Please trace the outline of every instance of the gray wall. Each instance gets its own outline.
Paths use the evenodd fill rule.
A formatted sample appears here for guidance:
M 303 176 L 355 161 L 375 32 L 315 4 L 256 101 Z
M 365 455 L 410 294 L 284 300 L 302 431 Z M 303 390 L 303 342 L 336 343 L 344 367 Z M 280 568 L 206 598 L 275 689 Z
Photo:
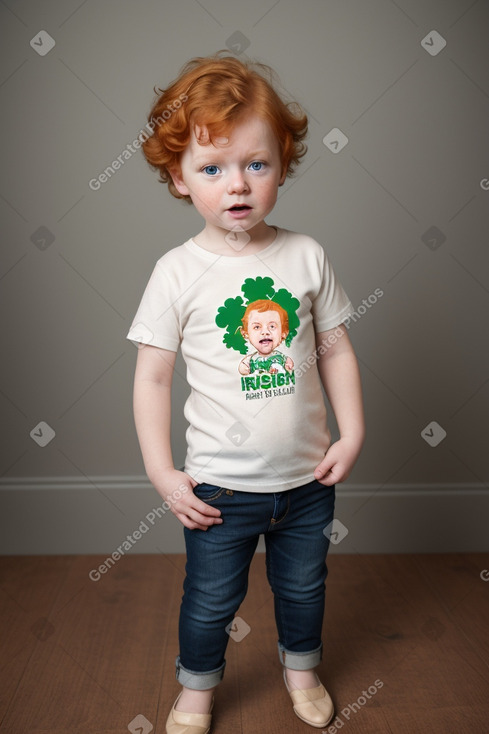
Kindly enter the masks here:
M 325 246 L 360 317 L 349 331 L 361 364 L 369 437 L 353 475 L 338 491 L 338 517 L 349 530 L 337 551 L 487 550 L 488 482 L 487 420 L 489 391 L 487 334 L 488 296 L 489 111 L 488 4 L 487 0 L 304 0 L 232 2 L 220 0 L 65 1 L 1 3 L 1 43 L 2 168 L 0 202 L 3 223 L 0 306 L 3 340 L 0 406 L 3 422 L 0 494 L 2 513 L 0 551 L 7 553 L 110 553 L 142 524 L 149 526 L 130 552 L 182 551 L 181 527 L 169 514 L 150 525 L 147 515 L 161 500 L 145 479 L 132 417 L 132 381 L 137 349 L 124 338 L 156 259 L 198 231 L 200 219 L 188 206 L 171 198 L 138 151 L 96 191 L 88 185 L 139 135 L 153 99 L 153 87 L 168 85 L 188 58 L 228 47 L 233 53 L 265 62 L 277 69 L 283 88 L 306 108 L 310 119 L 309 150 L 296 177 L 285 184 L 270 222 L 313 235 Z M 175 380 L 173 444 L 176 464 L 182 465 L 185 456 L 183 406 L 187 394 L 184 366 L 179 358 Z M 336 127 L 349 139 L 346 147 L 334 153 L 323 140 Z M 378 287 L 385 294 L 368 308 L 361 305 Z

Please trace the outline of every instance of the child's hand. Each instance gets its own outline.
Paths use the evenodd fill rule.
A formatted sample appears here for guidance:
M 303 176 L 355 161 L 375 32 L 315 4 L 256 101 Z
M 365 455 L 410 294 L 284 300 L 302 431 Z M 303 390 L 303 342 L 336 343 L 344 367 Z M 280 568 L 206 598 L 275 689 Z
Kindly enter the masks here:
M 173 469 L 166 472 L 156 489 L 170 506 L 171 511 L 186 528 L 207 530 L 210 525 L 222 523 L 220 510 L 205 503 L 195 496 L 193 489 L 198 483 L 184 472 Z
M 341 438 L 332 444 L 326 453 L 324 458 L 316 468 L 314 472 L 315 478 L 321 483 L 328 486 L 344 481 L 349 475 L 360 453 L 362 444 L 357 441 Z

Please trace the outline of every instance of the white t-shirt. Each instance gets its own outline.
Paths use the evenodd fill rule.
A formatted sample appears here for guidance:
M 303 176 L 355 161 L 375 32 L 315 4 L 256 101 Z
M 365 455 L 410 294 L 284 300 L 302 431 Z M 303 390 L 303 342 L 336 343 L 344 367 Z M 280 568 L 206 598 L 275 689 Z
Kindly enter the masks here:
M 181 347 L 191 392 L 183 411 L 189 424 L 186 435 L 188 447 L 184 470 L 197 481 L 249 492 L 279 492 L 313 481 L 313 470 L 322 459 L 331 442 L 315 354 L 315 333 L 332 329 L 342 323 L 354 309 L 337 279 L 322 246 L 310 237 L 276 227 L 277 235 L 272 244 L 256 254 L 240 256 L 219 256 L 198 246 L 192 239 L 171 250 L 158 260 L 147 286 L 127 338 L 132 341 L 174 351 Z M 242 321 L 247 313 L 247 331 Z

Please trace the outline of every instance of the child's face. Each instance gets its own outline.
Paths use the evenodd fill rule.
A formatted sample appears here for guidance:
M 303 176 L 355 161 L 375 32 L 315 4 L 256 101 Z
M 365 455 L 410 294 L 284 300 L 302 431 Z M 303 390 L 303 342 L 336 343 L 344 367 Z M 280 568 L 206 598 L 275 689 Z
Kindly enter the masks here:
M 194 132 L 188 146 L 182 154 L 179 171 L 171 171 L 176 188 L 181 194 L 190 196 L 195 207 L 206 221 L 206 229 L 225 236 L 229 230 L 244 229 L 253 237 L 253 228 L 260 229 L 260 225 L 273 208 L 277 198 L 278 186 L 282 184 L 285 178 L 281 171 L 281 163 L 278 143 L 268 123 L 255 116 L 251 116 L 236 125 L 229 138 L 215 140 L 215 144 L 202 145 L 197 142 Z M 232 209 L 240 204 L 243 209 Z
M 251 310 L 249 314 L 248 323 L 248 331 L 244 333 L 254 348 L 262 355 L 268 355 L 276 348 L 286 336 L 282 329 L 281 319 L 280 314 L 276 311 L 271 310 L 260 313 L 258 310 Z

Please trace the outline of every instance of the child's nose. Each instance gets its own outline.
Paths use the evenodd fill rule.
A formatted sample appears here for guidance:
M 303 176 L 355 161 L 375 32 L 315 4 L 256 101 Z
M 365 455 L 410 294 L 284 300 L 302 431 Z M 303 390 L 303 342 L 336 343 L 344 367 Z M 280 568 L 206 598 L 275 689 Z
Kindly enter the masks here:
M 232 194 L 233 193 L 242 193 L 248 190 L 248 185 L 246 181 L 245 177 L 241 171 L 236 171 L 231 173 L 229 178 L 228 185 L 228 193 Z

